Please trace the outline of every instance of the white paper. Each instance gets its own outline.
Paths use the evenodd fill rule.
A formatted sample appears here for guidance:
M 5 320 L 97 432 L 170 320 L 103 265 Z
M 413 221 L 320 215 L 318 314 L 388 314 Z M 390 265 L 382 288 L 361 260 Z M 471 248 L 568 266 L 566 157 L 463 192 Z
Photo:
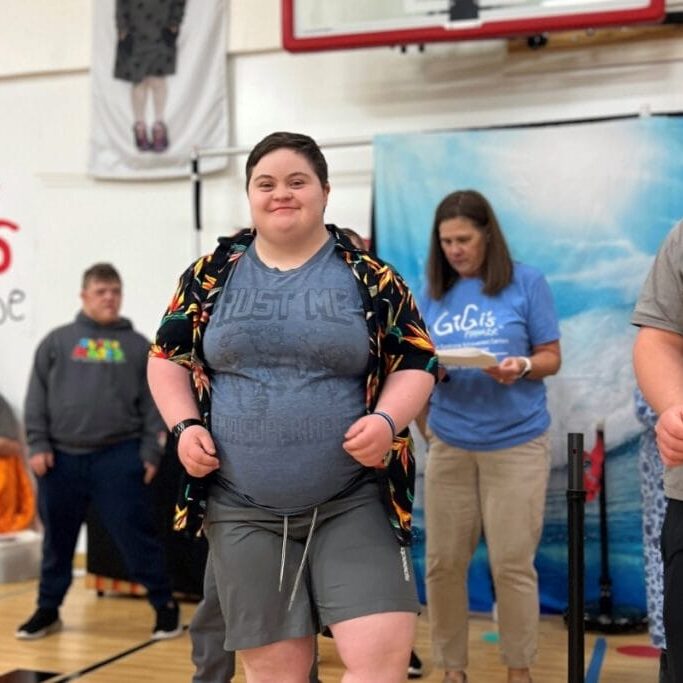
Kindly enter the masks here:
M 441 363 L 445 366 L 484 368 L 492 367 L 497 365 L 498 361 L 495 355 L 487 351 L 474 347 L 460 347 L 462 348 L 442 349 L 437 349 L 437 355 Z

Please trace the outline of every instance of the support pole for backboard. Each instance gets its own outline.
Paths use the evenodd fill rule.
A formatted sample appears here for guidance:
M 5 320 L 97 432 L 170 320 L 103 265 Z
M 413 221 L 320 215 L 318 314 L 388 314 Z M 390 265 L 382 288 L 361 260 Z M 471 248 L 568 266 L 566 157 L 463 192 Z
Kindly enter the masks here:
M 201 218 L 201 179 L 199 171 L 199 163 L 198 148 L 193 148 L 191 156 L 191 179 L 193 190 L 193 215 L 196 241 L 195 248 L 195 254 L 199 256 L 200 246 Z

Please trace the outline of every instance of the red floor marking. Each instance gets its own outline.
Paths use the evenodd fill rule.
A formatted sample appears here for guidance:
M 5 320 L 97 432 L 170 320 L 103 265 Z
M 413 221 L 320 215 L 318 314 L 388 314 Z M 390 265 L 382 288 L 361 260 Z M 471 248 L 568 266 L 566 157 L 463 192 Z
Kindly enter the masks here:
M 616 648 L 616 651 L 621 654 L 629 656 L 651 658 L 659 658 L 660 654 L 660 649 L 647 645 L 631 645 L 629 646 L 621 646 Z

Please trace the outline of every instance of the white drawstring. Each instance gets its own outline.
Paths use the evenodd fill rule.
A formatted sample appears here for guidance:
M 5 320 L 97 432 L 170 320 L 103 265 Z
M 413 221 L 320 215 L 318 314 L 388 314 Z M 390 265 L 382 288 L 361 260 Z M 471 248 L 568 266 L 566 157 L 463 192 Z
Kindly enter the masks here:
M 281 554 L 281 562 L 279 578 L 279 592 L 282 592 L 282 585 L 283 581 L 284 571 L 286 552 L 286 546 L 288 534 L 288 517 L 285 515 L 284 520 L 283 536 Z
M 310 544 L 314 530 L 318 511 L 317 507 L 314 507 L 311 523 L 305 545 L 301 560 L 295 579 L 288 606 L 288 611 L 291 610 L 297 591 L 304 568 Z

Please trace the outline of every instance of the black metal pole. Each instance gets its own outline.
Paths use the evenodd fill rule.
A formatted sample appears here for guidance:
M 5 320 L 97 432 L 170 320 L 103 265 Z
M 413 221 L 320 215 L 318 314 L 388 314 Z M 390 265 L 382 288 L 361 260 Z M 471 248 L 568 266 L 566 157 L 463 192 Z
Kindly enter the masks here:
M 599 496 L 600 573 L 599 580 L 599 601 L 591 602 L 584 606 L 584 631 L 596 631 L 613 634 L 631 632 L 639 632 L 647 629 L 647 615 L 642 609 L 623 604 L 615 605 L 613 595 L 609 564 L 608 512 L 606 482 L 607 478 L 607 456 L 605 445 L 604 429 L 601 425 L 597 427 L 596 446 L 603 451 L 602 465 L 600 469 L 599 480 L 600 487 Z
M 568 609 L 567 614 L 568 636 L 568 683 L 583 683 L 584 679 L 584 515 L 585 493 L 583 482 L 583 433 L 568 433 L 568 487 L 567 491 L 569 548 L 568 563 Z
M 199 168 L 199 156 L 198 151 L 194 148 L 191 159 L 191 179 L 193 187 L 193 213 L 195 233 L 195 246 L 194 244 L 195 257 L 199 257 L 201 253 L 201 178 Z
M 199 158 L 195 151 L 192 157 L 191 162 L 191 178 L 193 185 L 193 206 L 194 226 L 196 231 L 201 231 L 201 214 L 200 210 L 201 198 L 201 181 L 199 171 Z
M 607 509 L 606 478 L 606 454 L 602 463 L 600 479 L 599 506 L 600 544 L 601 571 L 599 581 L 600 585 L 599 608 L 600 615 L 605 615 L 611 618 L 613 605 L 612 602 L 612 582 L 609 567 L 609 551 Z M 597 437 L 604 445 L 604 431 L 598 427 L 597 433 Z

